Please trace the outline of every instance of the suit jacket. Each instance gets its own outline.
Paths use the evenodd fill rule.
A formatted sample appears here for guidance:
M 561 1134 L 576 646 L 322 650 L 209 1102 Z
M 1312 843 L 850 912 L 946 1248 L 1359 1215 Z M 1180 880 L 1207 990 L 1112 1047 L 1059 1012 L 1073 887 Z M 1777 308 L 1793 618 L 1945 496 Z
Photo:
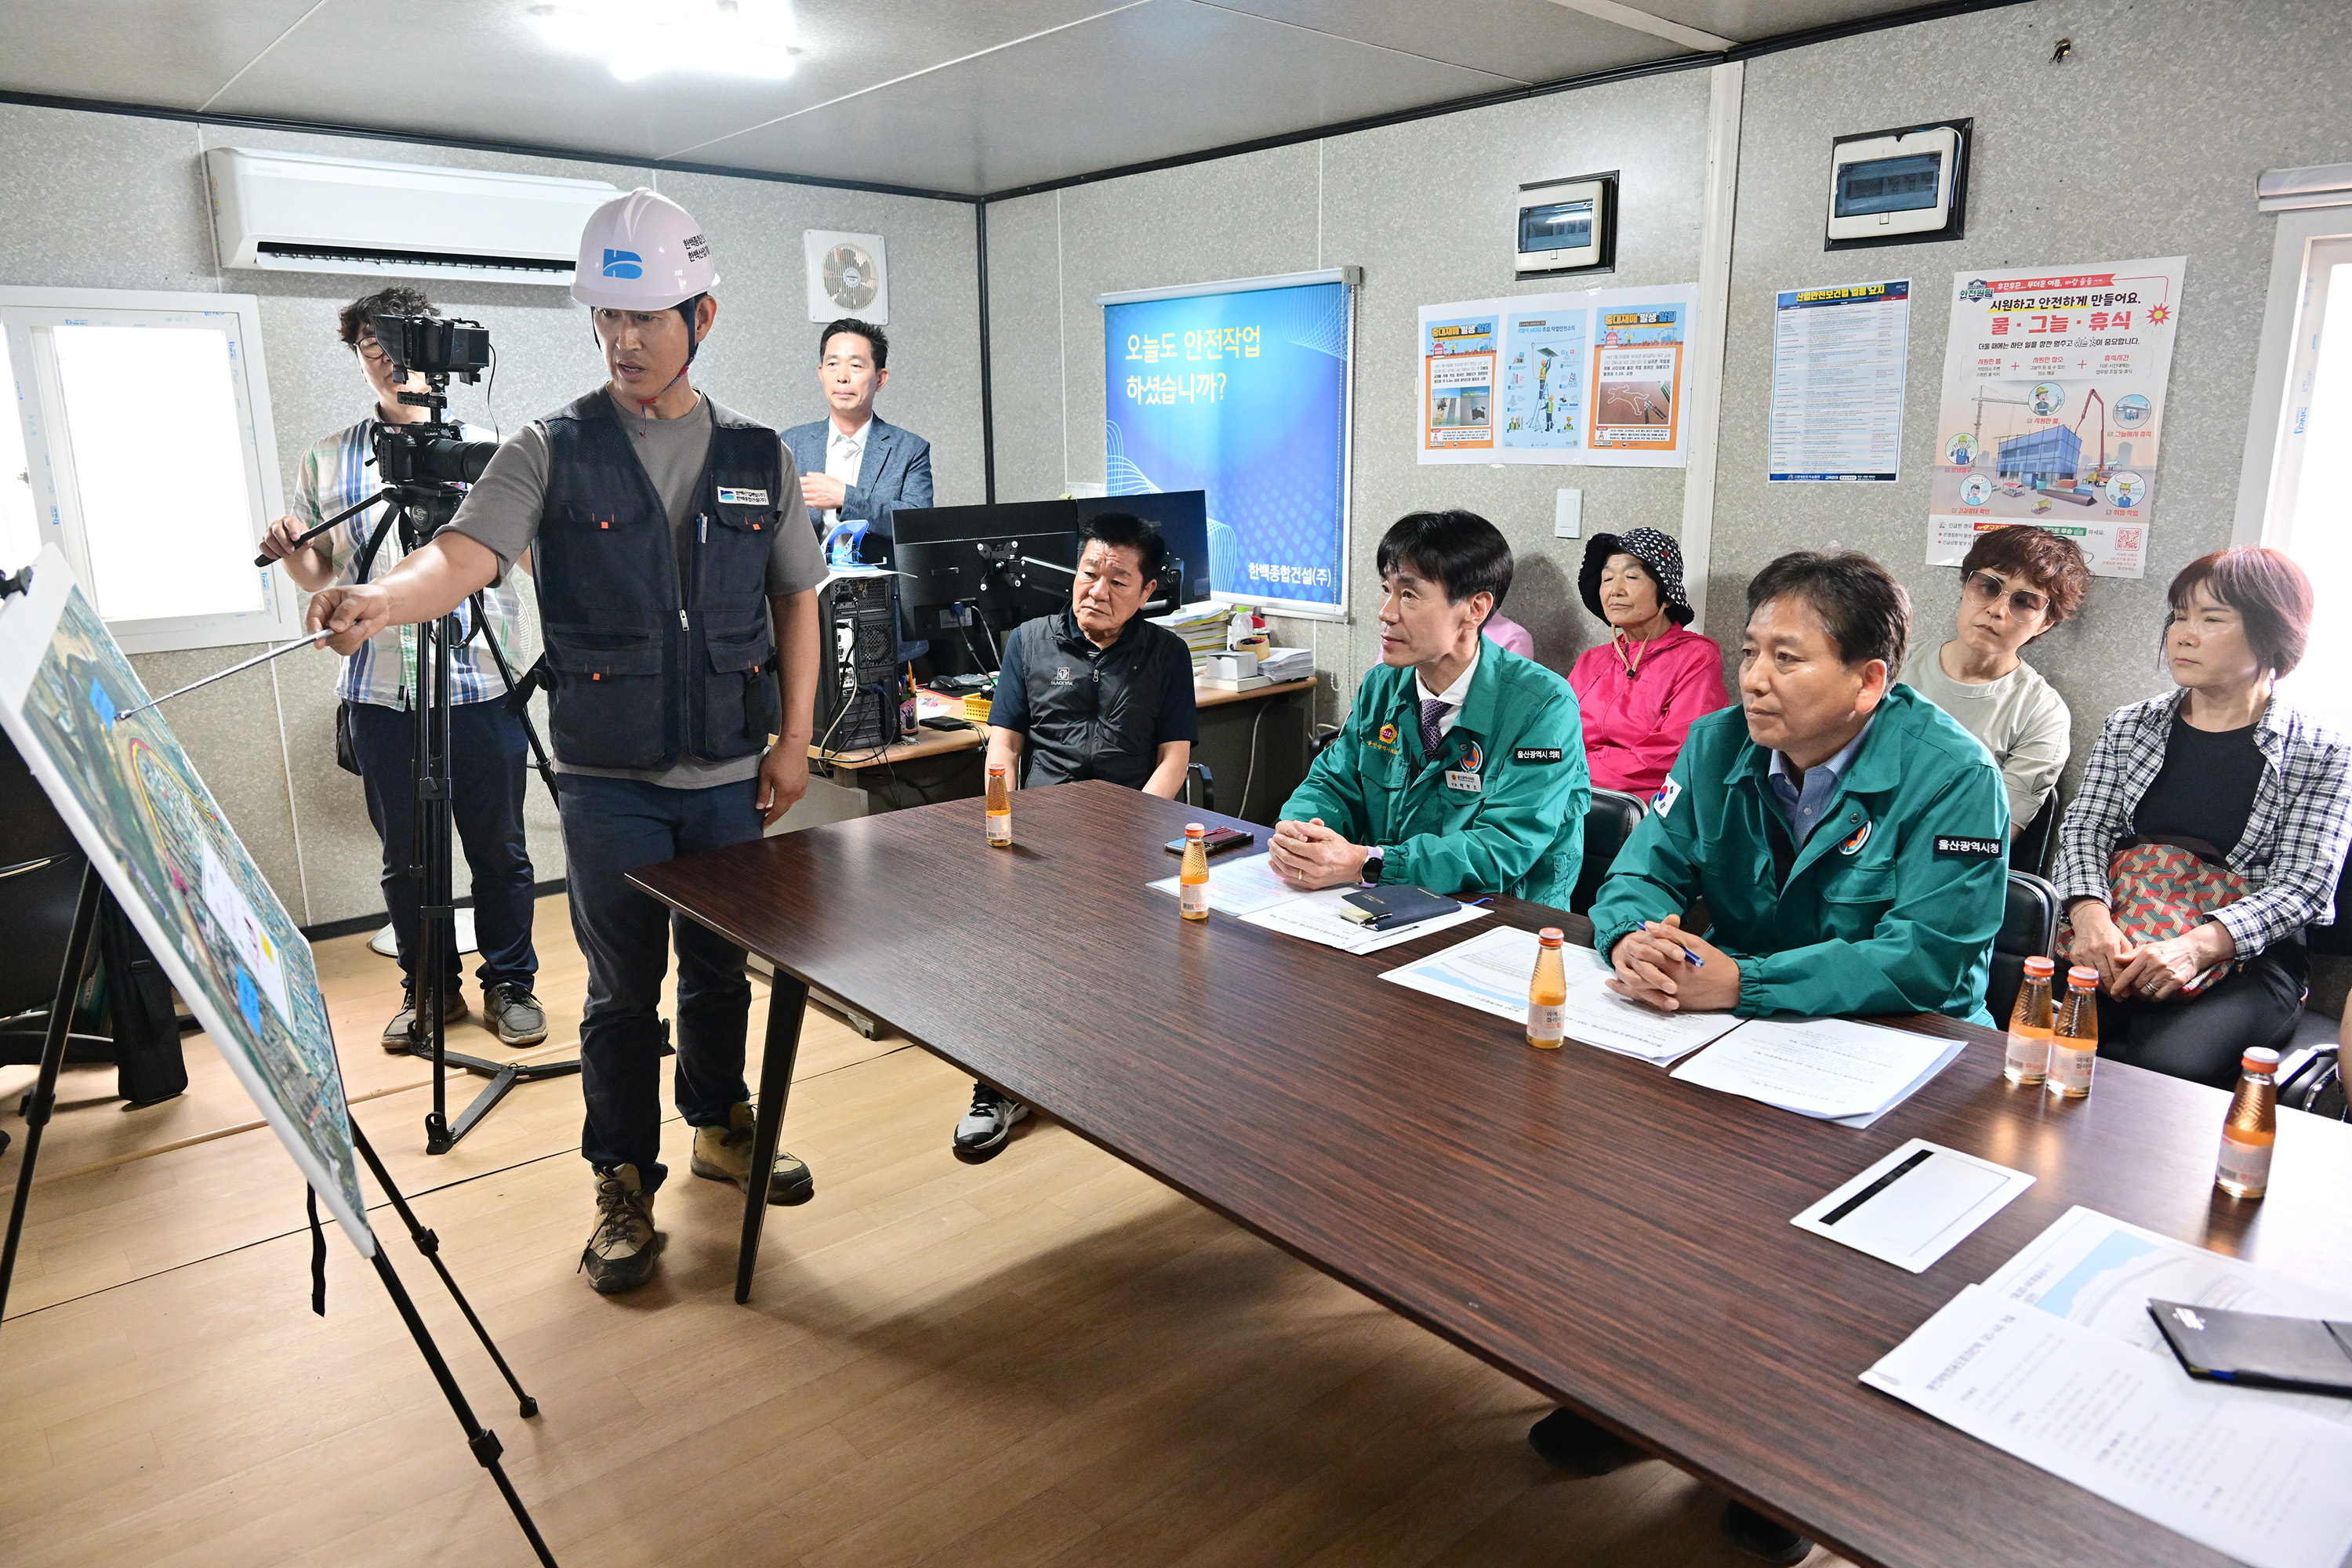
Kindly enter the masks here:
M 865 520 L 871 525 L 868 532 L 884 539 L 894 538 L 890 514 L 898 508 L 922 509 L 934 504 L 929 441 L 906 429 L 888 424 L 877 414 L 869 426 L 857 480 L 848 488 L 838 514 L 845 521 Z M 782 436 L 803 474 L 824 474 L 831 426 L 829 419 L 787 428 Z M 823 509 L 808 508 L 805 515 L 821 540 L 825 531 Z

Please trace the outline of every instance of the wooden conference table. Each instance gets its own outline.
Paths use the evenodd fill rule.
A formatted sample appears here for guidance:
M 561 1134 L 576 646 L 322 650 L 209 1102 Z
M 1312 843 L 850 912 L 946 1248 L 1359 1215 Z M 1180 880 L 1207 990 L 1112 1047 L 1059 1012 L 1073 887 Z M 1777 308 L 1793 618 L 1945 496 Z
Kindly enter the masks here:
M 1938 1079 L 1860 1132 L 1674 1081 L 1659 1068 L 1595 1049 L 1530 1050 L 1514 1025 L 1376 979 L 1380 972 L 1476 934 L 1486 921 L 1360 958 L 1215 916 L 1192 923 L 1147 882 L 1176 868 L 1160 845 L 1207 814 L 1097 782 L 1017 794 L 1011 851 L 987 848 L 979 805 L 967 801 L 826 826 L 646 868 L 633 881 L 775 965 L 754 1170 L 772 1159 L 809 984 L 849 1000 L 953 1064 L 1050 1114 L 1077 1133 L 1509 1373 L 1864 1564 L 2215 1565 L 2229 1560 L 1864 1387 L 1857 1374 L 2075 1204 L 2321 1283 L 2352 1259 L 2352 1129 L 2284 1115 L 2269 1199 L 2243 1205 L 2215 1194 L 2210 1181 L 2225 1094 L 2113 1063 L 2102 1064 L 2092 1098 L 2064 1105 L 2002 1083 L 2000 1036 L 1932 1016 L 1886 1022 L 1971 1044 Z M 1914 1135 L 2036 1173 L 2037 1184 L 1921 1276 L 1792 1227 L 1791 1215 Z M 1560 911 L 1499 899 L 1493 921 L 1590 941 L 1590 923 Z M 764 1205 L 748 1203 L 737 1300 L 747 1300 Z

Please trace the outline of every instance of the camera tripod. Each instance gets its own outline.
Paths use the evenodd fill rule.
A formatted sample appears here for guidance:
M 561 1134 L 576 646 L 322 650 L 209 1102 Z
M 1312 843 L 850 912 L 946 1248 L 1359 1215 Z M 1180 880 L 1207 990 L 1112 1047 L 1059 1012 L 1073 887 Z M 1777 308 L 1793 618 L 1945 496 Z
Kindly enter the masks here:
M 528 697 L 486 616 L 481 591 L 467 600 L 467 626 L 455 613 L 416 626 L 410 691 L 413 722 L 414 838 L 409 873 L 420 882 L 419 930 L 410 971 L 415 1019 L 409 1054 L 433 1062 L 433 1104 L 425 1121 L 426 1153 L 446 1153 L 517 1085 L 580 1073 L 578 1059 L 527 1062 L 497 1061 L 447 1050 L 444 1025 L 446 967 L 456 955 L 455 911 L 451 859 L 453 807 L 450 784 L 451 662 L 453 651 L 476 637 L 491 656 L 507 687 L 509 710 L 522 724 L 534 764 L 552 798 L 560 790 L 549 754 L 525 708 Z M 384 536 L 397 524 L 404 552 L 414 552 L 448 523 L 462 495 L 449 484 L 388 484 L 380 494 L 391 503 L 358 560 L 353 580 L 364 582 Z M 447 1113 L 446 1072 L 451 1066 L 488 1079 L 473 1101 L 452 1121 Z

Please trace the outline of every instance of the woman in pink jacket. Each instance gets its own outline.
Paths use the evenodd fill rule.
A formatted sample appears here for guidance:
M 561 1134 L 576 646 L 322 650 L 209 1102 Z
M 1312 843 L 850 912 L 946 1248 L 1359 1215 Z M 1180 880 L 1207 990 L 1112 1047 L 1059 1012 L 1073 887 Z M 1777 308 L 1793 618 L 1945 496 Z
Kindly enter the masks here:
M 1590 611 L 1611 626 L 1611 641 L 1582 653 L 1569 675 L 1580 703 L 1591 783 L 1597 786 L 1648 797 L 1662 787 L 1695 718 L 1727 706 L 1719 645 L 1685 628 L 1694 615 L 1685 594 L 1681 554 L 1675 540 L 1653 529 L 1637 529 L 1621 535 L 1601 533 L 1590 540 L 1580 575 L 1580 596 Z

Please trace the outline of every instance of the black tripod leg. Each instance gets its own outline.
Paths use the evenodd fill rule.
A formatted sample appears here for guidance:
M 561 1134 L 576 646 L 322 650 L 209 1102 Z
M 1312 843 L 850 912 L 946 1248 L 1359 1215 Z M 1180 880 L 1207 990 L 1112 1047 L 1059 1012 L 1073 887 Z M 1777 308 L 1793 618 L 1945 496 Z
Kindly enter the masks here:
M 432 1336 L 393 1268 L 380 1238 L 373 1258 L 376 1270 L 465 1432 L 468 1447 L 480 1465 L 488 1470 L 541 1564 L 556 1568 L 556 1562 L 499 1462 L 503 1449 L 494 1433 L 479 1425 Z
M 734 1300 L 740 1304 L 748 1302 L 766 1212 L 768 1192 L 806 1006 L 807 986 L 779 971 L 772 976 L 756 1113 L 756 1128 L 740 1244 Z
M 351 1119 L 350 1127 L 354 1144 L 403 1222 L 419 1251 L 431 1262 L 457 1305 L 519 1400 L 519 1414 L 527 1419 L 538 1415 L 537 1402 L 521 1385 L 468 1302 L 440 1254 L 436 1234 L 422 1226 L 354 1119 Z
M 69 1037 L 74 1008 L 96 947 L 95 933 L 104 887 L 94 866 L 87 864 L 41 1053 L 36 1084 L 26 1107 L 26 1133 L 4 1245 L 0 1251 L 0 1316 L 5 1314 L 40 1143 L 54 1108 L 57 1081 Z

